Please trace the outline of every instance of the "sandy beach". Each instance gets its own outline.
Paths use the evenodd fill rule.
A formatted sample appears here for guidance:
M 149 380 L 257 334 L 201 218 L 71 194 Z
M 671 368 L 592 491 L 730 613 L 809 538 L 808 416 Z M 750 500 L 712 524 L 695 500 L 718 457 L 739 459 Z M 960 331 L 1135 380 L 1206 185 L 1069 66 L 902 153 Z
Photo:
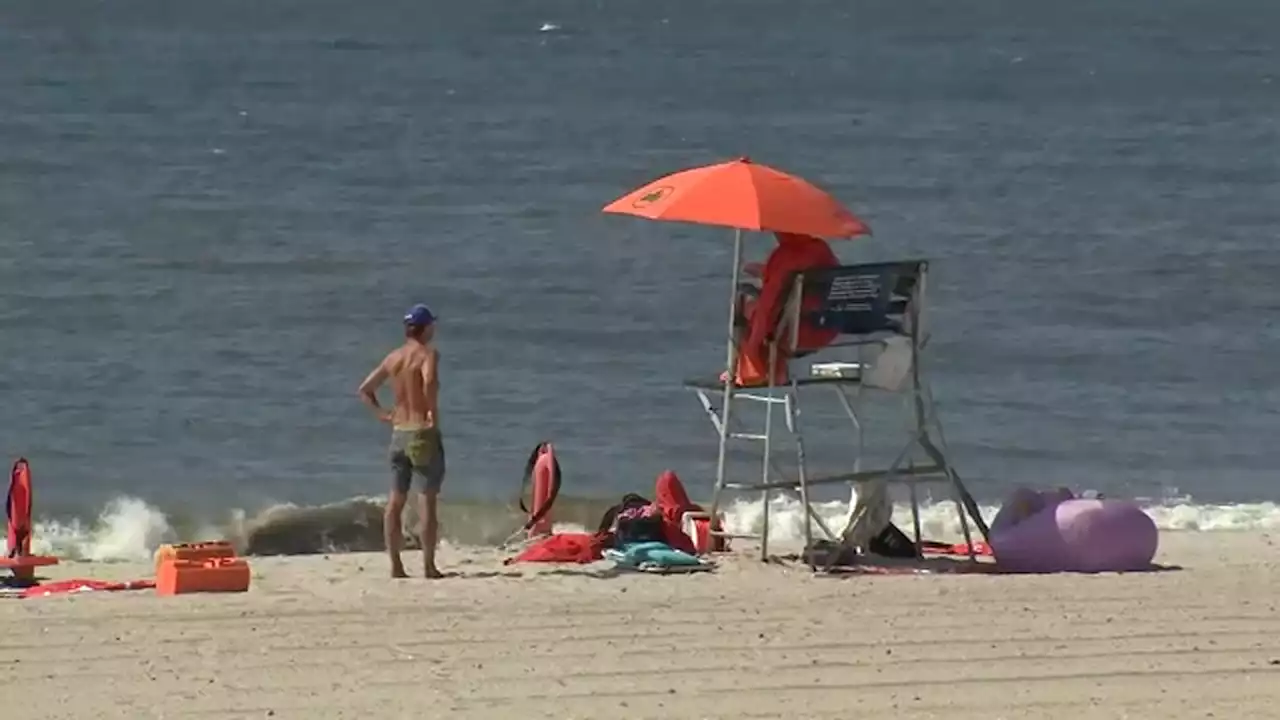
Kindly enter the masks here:
M 957 574 L 815 577 L 799 566 L 766 566 L 744 555 L 723 557 L 714 574 L 663 577 L 610 572 L 609 562 L 583 567 L 504 567 L 492 551 L 444 550 L 443 564 L 460 575 L 443 581 L 390 581 L 381 554 L 254 559 L 254 587 L 248 594 L 159 597 L 147 591 L 1 600 L 0 669 L 7 700 L 27 718 L 489 718 L 1025 718 L 1274 718 L 1280 698 L 1280 560 L 1272 537 L 1259 533 L 1165 533 L 1158 561 L 1183 569 L 1134 575 L 1024 577 Z M 145 565 L 68 563 L 50 577 L 140 578 L 151 574 Z

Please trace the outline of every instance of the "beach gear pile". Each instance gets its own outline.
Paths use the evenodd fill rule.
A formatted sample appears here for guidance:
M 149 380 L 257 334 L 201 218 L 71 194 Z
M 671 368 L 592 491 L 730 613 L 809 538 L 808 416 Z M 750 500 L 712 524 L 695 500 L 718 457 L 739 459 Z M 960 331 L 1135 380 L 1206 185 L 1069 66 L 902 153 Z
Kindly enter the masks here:
M 684 487 L 674 472 L 667 470 L 660 475 L 655 484 L 655 500 L 650 500 L 637 494 L 629 494 L 605 513 L 595 533 L 562 533 L 549 536 L 531 545 L 506 563 L 536 562 L 585 564 L 607 559 L 613 561 L 618 569 L 654 573 L 704 572 L 714 568 L 714 564 L 698 556 L 694 542 L 681 527 L 682 517 L 689 512 L 702 512 L 702 508 L 690 501 Z

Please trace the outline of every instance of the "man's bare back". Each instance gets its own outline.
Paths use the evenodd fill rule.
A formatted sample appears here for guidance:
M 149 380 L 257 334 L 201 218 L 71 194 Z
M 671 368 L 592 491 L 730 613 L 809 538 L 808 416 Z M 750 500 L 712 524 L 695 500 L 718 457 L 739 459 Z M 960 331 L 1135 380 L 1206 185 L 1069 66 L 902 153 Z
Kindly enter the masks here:
M 401 429 L 416 429 L 435 428 L 438 423 L 438 405 L 439 383 L 437 371 L 439 355 L 433 344 L 409 340 L 404 345 L 388 354 L 382 363 L 393 391 L 394 403 L 389 419 L 394 428 Z

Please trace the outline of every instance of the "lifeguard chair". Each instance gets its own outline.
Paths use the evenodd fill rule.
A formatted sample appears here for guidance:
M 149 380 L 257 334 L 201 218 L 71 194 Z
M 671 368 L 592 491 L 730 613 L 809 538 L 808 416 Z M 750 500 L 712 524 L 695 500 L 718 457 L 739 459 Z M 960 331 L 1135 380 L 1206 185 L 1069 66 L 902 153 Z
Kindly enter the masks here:
M 804 532 L 807 550 L 812 548 L 812 525 L 816 523 L 828 537 L 844 546 L 861 544 L 861 537 L 877 524 L 877 513 L 888 523 L 888 484 L 906 481 L 911 492 L 917 554 L 921 549 L 917 485 L 928 480 L 949 483 L 960 515 L 961 526 L 973 557 L 969 518 L 987 536 L 981 514 L 948 459 L 921 360 L 927 334 L 924 329 L 927 262 L 917 261 L 822 267 L 799 270 L 783 280 L 792 284 L 783 302 L 769 305 L 780 313 L 766 340 L 764 386 L 738 386 L 738 315 L 744 231 L 796 234 L 828 239 L 849 239 L 870 233 L 870 227 L 823 190 L 801 178 L 744 158 L 688 169 L 660 177 L 604 206 L 603 211 L 661 221 L 734 228 L 725 372 L 723 378 L 686 382 L 698 395 L 719 436 L 716 480 L 709 518 L 716 518 L 726 491 L 759 491 L 764 502 L 763 560 L 768 558 L 768 501 L 772 490 L 798 491 L 805 510 Z M 816 386 L 833 388 L 853 425 L 855 453 L 851 472 L 820 477 L 810 475 L 799 420 L 800 390 Z M 862 470 L 863 434 L 858 405 L 868 390 L 892 391 L 909 396 L 912 431 L 894 461 L 884 469 Z M 841 533 L 833 533 L 815 512 L 808 497 L 810 487 L 843 482 L 859 487 L 858 501 Z M 802 328 L 837 330 L 831 346 L 856 348 L 858 356 L 851 361 L 814 364 L 803 376 L 797 373 L 806 348 L 795 348 Z M 729 483 L 726 479 L 726 450 L 729 439 L 762 443 L 761 478 L 757 483 Z M 778 470 L 774 456 L 775 410 L 781 407 L 787 431 L 795 440 L 797 471 L 792 477 Z M 738 399 L 765 404 L 764 432 L 735 431 L 733 406 Z M 750 362 L 759 362 L 759 344 L 752 340 Z M 785 363 L 788 373 L 780 384 L 777 363 Z M 728 537 L 722 527 L 712 532 Z M 719 394 L 719 411 L 712 399 Z
M 949 485 L 966 543 L 972 548 L 970 520 L 985 540 L 988 530 L 973 499 L 947 457 L 945 441 L 922 360 L 928 334 L 925 327 L 928 263 L 922 259 L 809 269 L 791 274 L 789 288 L 768 338 L 768 366 L 763 385 L 745 387 L 722 378 L 686 381 L 685 386 L 694 390 L 718 434 L 719 449 L 711 512 L 713 518 L 730 492 L 759 492 L 764 507 L 762 535 L 744 536 L 761 542 L 762 559 L 768 559 L 769 503 L 773 490 L 798 492 L 805 513 L 804 536 L 806 549 L 813 547 L 813 524 L 835 543 L 864 550 L 872 537 L 888 524 L 891 512 L 888 490 L 890 483 L 905 483 L 909 489 L 917 555 L 922 548 L 917 485 L 934 481 Z M 807 464 L 800 409 L 802 392 L 815 388 L 831 389 L 851 423 L 851 472 L 814 476 Z M 911 428 L 895 458 L 885 468 L 862 468 L 865 445 L 864 421 L 858 409 L 876 393 L 896 395 L 907 402 Z M 838 483 L 854 486 L 858 498 L 843 529 L 834 533 L 811 506 L 810 488 Z M 730 482 L 726 477 L 726 447 L 731 440 L 758 443 L 762 451 L 759 482 Z M 809 348 L 796 347 L 802 325 L 836 331 L 836 339 L 825 348 L 843 348 L 854 357 L 814 363 Z M 734 405 L 740 401 L 764 404 L 764 428 L 758 432 L 736 431 Z M 796 455 L 795 474 L 783 473 L 775 456 L 780 424 L 793 441 Z M 731 336 L 725 369 L 731 378 L 737 365 L 737 342 Z M 780 363 L 786 366 L 787 385 L 775 384 Z M 774 415 L 780 409 L 783 423 Z

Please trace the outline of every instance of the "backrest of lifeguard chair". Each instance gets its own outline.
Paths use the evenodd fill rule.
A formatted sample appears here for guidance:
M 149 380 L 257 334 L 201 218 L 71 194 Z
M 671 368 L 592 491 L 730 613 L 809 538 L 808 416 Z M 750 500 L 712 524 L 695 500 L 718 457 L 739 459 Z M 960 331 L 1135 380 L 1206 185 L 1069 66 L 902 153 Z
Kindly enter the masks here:
M 923 310 L 918 305 L 912 308 L 912 301 L 917 299 L 927 267 L 927 260 L 908 260 L 817 268 L 796 273 L 793 277 L 793 289 L 784 305 L 784 319 L 779 325 L 794 328 L 793 323 L 787 320 L 798 317 L 800 324 L 837 332 L 846 342 L 835 341 L 832 346 L 856 344 L 872 336 L 884 333 L 906 335 L 911 333 L 912 315 Z

